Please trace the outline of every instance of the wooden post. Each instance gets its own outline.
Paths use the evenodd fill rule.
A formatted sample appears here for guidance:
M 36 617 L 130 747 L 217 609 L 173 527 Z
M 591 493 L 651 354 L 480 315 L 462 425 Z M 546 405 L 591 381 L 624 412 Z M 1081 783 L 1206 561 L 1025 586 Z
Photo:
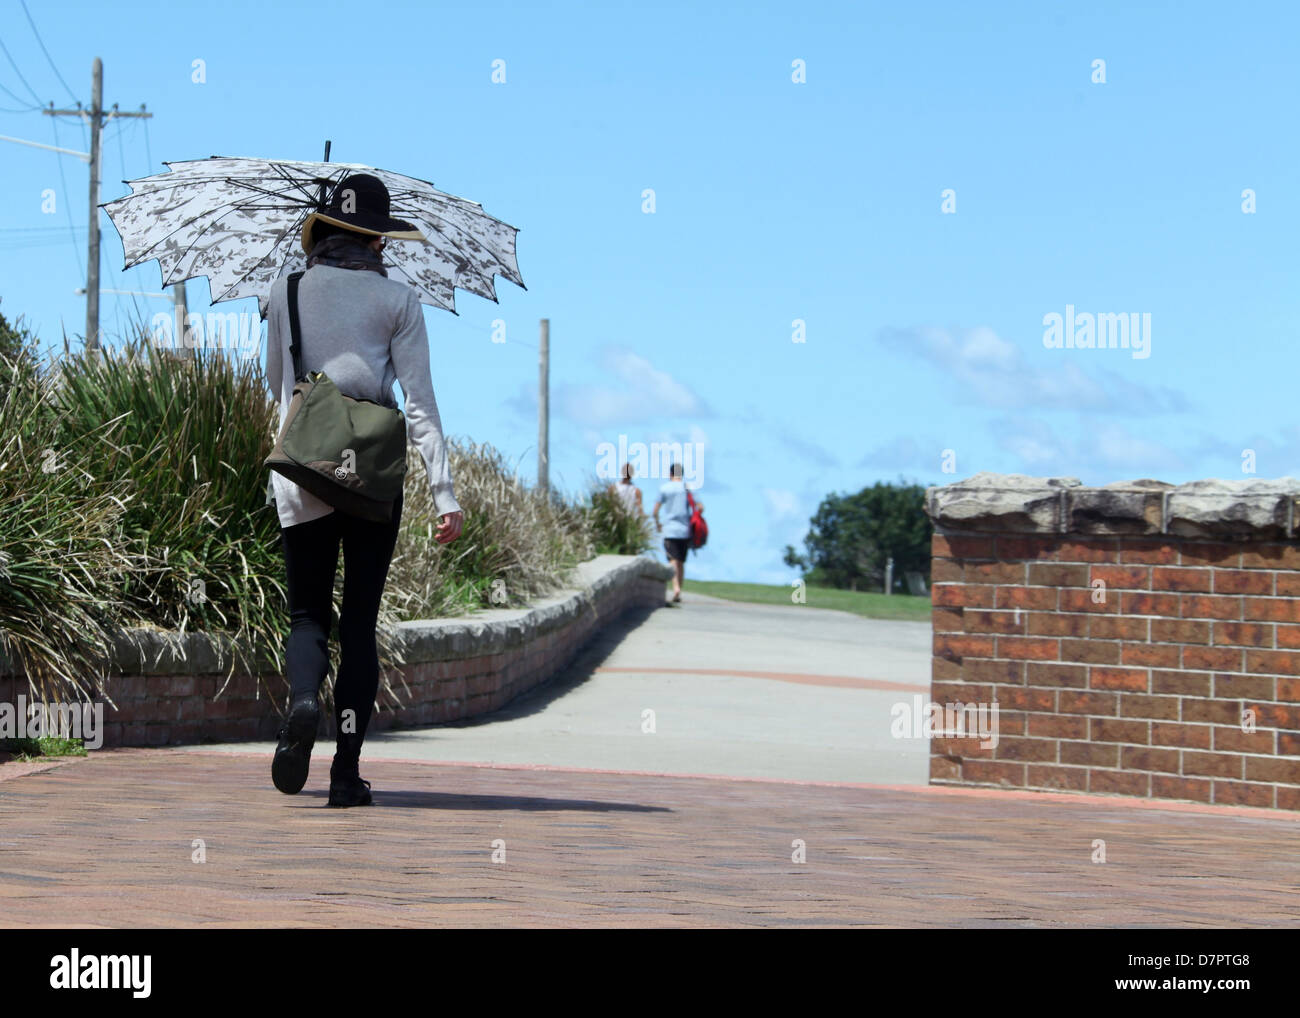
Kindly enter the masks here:
M 176 356 L 185 357 L 195 356 L 193 350 L 186 345 L 188 309 L 186 303 L 186 293 L 184 281 L 173 285 L 174 317 L 177 327 L 173 340 L 175 346 L 171 353 Z
M 86 314 L 86 349 L 91 352 L 99 349 L 100 245 L 99 216 L 98 202 L 100 178 L 101 133 L 103 70 L 102 60 L 96 56 L 93 64 L 92 79 L 92 103 L 90 112 L 91 128 L 88 237 L 87 299 Z
M 549 433 L 549 319 L 540 319 L 539 371 L 539 429 L 538 452 L 538 489 L 544 493 L 549 491 Z

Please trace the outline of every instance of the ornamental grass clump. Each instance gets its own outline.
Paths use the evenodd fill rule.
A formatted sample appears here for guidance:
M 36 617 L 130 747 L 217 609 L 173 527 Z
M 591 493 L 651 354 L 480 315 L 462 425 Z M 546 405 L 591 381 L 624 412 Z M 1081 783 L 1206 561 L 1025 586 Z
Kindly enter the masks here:
M 574 565 L 592 555 L 593 547 L 583 509 L 525 484 L 506 463 L 501 453 L 490 445 L 449 439 L 446 444 L 457 499 L 465 514 L 462 536 L 447 546 L 436 543 L 437 519 L 423 465 L 414 449 L 409 450 L 402 524 L 385 598 L 391 597 L 404 619 L 432 618 L 463 613 L 474 608 L 517 606 L 564 585 Z
M 53 393 L 55 445 L 68 451 L 83 472 L 102 485 L 115 485 L 125 507 L 117 521 L 118 539 L 134 564 L 121 573 L 113 594 L 123 609 L 178 637 L 191 631 L 228 636 L 214 644 L 227 670 L 260 671 L 268 659 L 276 663 L 287 631 L 278 520 L 265 503 L 265 457 L 271 449 L 271 410 L 258 362 L 224 356 L 220 350 L 193 349 L 191 356 L 178 356 L 138 338 L 118 347 L 62 357 Z M 114 421 L 114 457 L 99 456 L 79 439 L 104 421 Z
M 586 512 L 588 526 L 597 554 L 637 555 L 651 547 L 651 540 L 649 519 L 634 510 L 629 510 L 622 500 L 606 485 L 598 484 L 592 487 Z
M 122 625 L 140 621 L 138 615 L 116 596 L 123 579 L 143 566 L 138 554 L 121 538 L 121 519 L 128 507 L 127 485 L 102 477 L 124 462 L 118 442 L 122 421 L 114 418 L 59 425 L 50 376 L 44 372 L 21 321 L 15 329 L 0 316 L 0 654 L 4 659 L 3 671 L 26 677 L 32 699 L 88 700 L 103 689 L 108 672 L 108 648 Z M 87 463 L 110 464 L 107 472 L 89 469 Z
M 142 327 L 120 346 L 70 353 L 45 364 L 29 332 L 11 329 L 0 315 L 0 648 L 7 672 L 27 676 L 35 698 L 70 700 L 113 694 L 109 670 L 115 645 L 144 628 L 181 647 L 184 634 L 206 633 L 227 679 L 239 671 L 261 676 L 275 704 L 283 698 L 282 651 L 288 628 L 279 519 L 265 498 L 267 467 L 279 413 L 257 361 L 198 347 L 182 356 L 154 346 Z M 388 679 L 403 662 L 396 626 L 403 621 L 465 614 L 477 608 L 517 606 L 569 583 L 573 567 L 597 551 L 632 548 L 631 530 L 603 500 L 572 499 L 526 485 L 491 445 L 447 440 L 456 494 L 466 516 L 462 536 L 447 547 L 434 541 L 437 521 L 423 464 L 414 448 L 409 449 L 402 525 L 380 612 L 378 636 L 383 689 L 397 700 Z M 342 601 L 342 561 L 334 584 L 336 606 Z

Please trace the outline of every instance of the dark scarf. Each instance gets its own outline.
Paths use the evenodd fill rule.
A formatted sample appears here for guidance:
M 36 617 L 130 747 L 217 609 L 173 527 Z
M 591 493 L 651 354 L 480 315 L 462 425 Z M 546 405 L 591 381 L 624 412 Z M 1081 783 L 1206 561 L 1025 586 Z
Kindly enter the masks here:
M 348 269 L 359 269 L 375 271 L 386 277 L 388 273 L 384 265 L 382 256 L 371 249 L 364 243 L 342 234 L 334 234 L 314 245 L 307 261 L 308 269 L 318 263 Z

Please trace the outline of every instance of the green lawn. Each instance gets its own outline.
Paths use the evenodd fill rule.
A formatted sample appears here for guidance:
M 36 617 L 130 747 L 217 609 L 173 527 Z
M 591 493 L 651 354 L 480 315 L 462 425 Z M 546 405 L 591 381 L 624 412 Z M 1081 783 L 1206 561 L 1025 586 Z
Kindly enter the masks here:
M 838 610 L 873 618 L 929 622 L 931 615 L 931 598 L 900 594 L 888 595 L 872 592 L 859 592 L 830 588 L 810 586 L 806 588 L 806 606 Z M 737 601 L 790 606 L 793 610 L 803 606 L 792 602 L 794 587 L 784 586 L 688 580 L 684 581 L 686 591 Z

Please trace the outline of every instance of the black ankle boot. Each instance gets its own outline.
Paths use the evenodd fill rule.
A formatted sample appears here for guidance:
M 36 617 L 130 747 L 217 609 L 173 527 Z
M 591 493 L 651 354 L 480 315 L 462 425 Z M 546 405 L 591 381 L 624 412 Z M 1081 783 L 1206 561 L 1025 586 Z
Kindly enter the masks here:
M 274 786 L 284 794 L 297 794 L 304 787 L 308 774 L 311 754 L 321 716 L 316 694 L 304 694 L 293 701 L 285 722 L 279 732 L 279 740 L 272 763 L 272 775 Z
M 337 748 L 331 768 L 331 776 L 329 805 L 339 807 L 370 805 L 372 801 L 369 783 L 359 777 L 359 760 L 364 734 L 339 731 L 336 737 Z
M 328 805 L 332 807 L 348 807 L 372 805 L 370 782 L 360 779 L 358 767 L 341 766 L 337 763 L 331 767 L 330 793 Z

